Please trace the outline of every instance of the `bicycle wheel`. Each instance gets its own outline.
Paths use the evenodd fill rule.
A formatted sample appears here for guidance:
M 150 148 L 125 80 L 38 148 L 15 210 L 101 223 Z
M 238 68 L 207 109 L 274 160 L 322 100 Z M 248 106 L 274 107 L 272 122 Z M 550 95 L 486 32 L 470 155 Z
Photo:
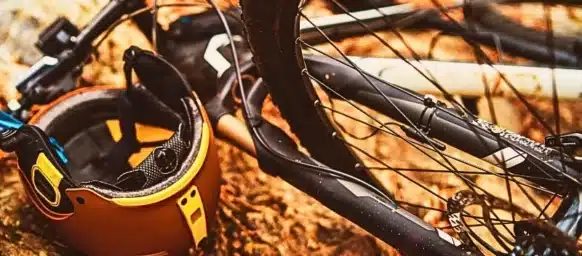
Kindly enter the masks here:
M 242 0 L 241 4 L 248 38 L 258 70 L 268 86 L 273 100 L 290 124 L 291 128 L 313 157 L 334 168 L 353 173 L 366 171 L 376 173 L 385 187 L 393 193 L 397 203 L 402 207 L 459 238 L 469 250 L 478 250 L 485 254 L 504 254 L 525 255 L 528 250 L 539 252 L 541 242 L 541 250 L 577 252 L 576 243 L 580 234 L 577 227 L 565 228 L 571 207 L 578 205 L 577 192 L 581 185 L 577 166 L 566 164 L 571 157 L 563 146 L 553 149 L 474 117 L 446 91 L 447 87 L 431 79 L 431 75 L 419 69 L 419 74 L 432 82 L 443 94 L 449 105 L 378 79 L 365 73 L 332 41 L 327 41 L 327 46 L 317 47 L 307 44 L 299 38 L 299 19 L 310 20 L 299 8 L 299 1 L 270 1 Z M 551 114 L 556 127 L 547 123 L 540 111 L 518 92 L 514 91 L 516 100 L 551 134 L 560 134 L 567 129 L 560 121 L 559 100 L 554 97 Z M 368 40 L 376 40 L 403 60 L 405 64 L 411 62 L 382 36 L 371 31 Z M 488 64 L 494 63 L 481 47 L 468 40 L 478 62 Z M 420 57 L 406 43 L 406 37 L 397 36 L 415 58 Z M 368 151 L 365 144 L 373 137 L 377 139 L 371 143 L 379 146 Z M 496 111 L 493 104 L 489 104 L 494 124 Z M 305 61 L 317 63 L 310 70 L 306 69 Z M 485 82 L 485 94 L 491 103 L 489 87 Z M 410 253 L 411 248 L 399 248 L 397 243 L 392 245 Z M 450 145 L 465 152 L 451 150 Z M 354 124 L 361 125 L 362 129 L 354 128 Z M 418 153 L 409 155 L 410 150 Z

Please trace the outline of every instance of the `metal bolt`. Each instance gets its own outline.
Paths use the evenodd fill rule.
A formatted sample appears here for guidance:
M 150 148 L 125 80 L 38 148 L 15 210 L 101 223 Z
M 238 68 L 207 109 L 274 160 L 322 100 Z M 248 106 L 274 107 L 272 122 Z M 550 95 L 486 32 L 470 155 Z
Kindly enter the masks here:
M 423 102 L 425 106 L 430 107 L 435 107 L 436 103 L 436 97 L 428 94 L 424 96 Z
M 163 147 L 155 149 L 154 152 L 154 160 L 157 166 L 161 169 L 160 171 L 165 174 L 170 173 L 174 171 L 176 166 L 177 166 L 177 156 L 174 150 L 167 148 Z

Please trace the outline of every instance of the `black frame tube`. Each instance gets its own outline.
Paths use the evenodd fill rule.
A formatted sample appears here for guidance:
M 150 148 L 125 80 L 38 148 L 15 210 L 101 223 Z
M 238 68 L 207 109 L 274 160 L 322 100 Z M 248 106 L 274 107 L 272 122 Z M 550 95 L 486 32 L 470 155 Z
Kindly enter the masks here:
M 529 180 L 543 186 L 557 193 L 563 192 L 563 184 L 542 180 L 552 178 L 561 180 L 562 172 L 574 184 L 582 184 L 582 174 L 569 165 L 562 163 L 568 161 L 568 156 L 561 157 L 558 151 L 548 148 L 541 144 L 507 130 L 499 130 L 498 135 L 488 128 L 496 129 L 483 120 L 473 117 L 473 121 L 469 121 L 467 117 L 463 117 L 452 108 L 443 106 L 428 107 L 424 101 L 424 97 L 417 93 L 387 82 L 366 73 L 369 80 L 377 86 L 395 105 L 388 103 L 381 94 L 377 92 L 359 72 L 347 64 L 339 62 L 324 56 L 304 56 L 311 75 L 345 97 L 378 111 L 402 123 L 408 125 L 405 119 L 396 108 L 400 109 L 403 114 L 418 125 L 422 123 L 426 128 L 428 137 L 437 139 L 474 156 L 482 159 L 492 155 L 501 150 L 508 148 L 527 156 L 523 161 L 507 168 L 509 172 L 535 177 Z M 427 120 L 427 112 L 430 108 L 431 118 Z M 532 173 L 532 169 L 538 171 Z M 330 96 L 335 96 L 332 92 Z

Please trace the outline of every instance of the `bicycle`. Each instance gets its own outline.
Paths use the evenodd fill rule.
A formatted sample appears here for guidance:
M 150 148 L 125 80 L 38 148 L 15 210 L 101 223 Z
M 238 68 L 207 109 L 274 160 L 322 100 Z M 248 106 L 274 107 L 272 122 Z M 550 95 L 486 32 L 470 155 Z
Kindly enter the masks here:
M 253 68 L 249 61 L 239 66 L 238 59 L 234 57 L 234 68 L 215 68 L 216 74 L 224 74 L 219 79 L 227 82 L 219 85 L 219 97 L 209 101 L 207 107 L 216 131 L 230 137 L 249 153 L 256 155 L 263 170 L 280 177 L 317 199 L 325 205 L 405 253 L 413 255 L 427 253 L 443 255 L 477 254 L 480 248 L 497 253 L 500 249 L 490 245 L 474 234 L 465 218 L 472 218 L 489 228 L 502 251 L 518 254 L 539 245 L 564 249 L 569 253 L 577 253 L 576 245 L 567 236 L 579 237 L 578 218 L 572 223 L 569 216 L 578 216 L 576 189 L 566 194 L 558 180 L 576 188 L 579 183 L 579 160 L 559 151 L 571 151 L 580 145 L 579 134 L 549 137 L 545 146 L 473 117 L 460 103 L 448 106 L 432 97 L 422 97 L 411 91 L 385 82 L 363 71 L 349 57 L 339 61 L 322 56 L 300 54 L 299 45 L 314 49 L 303 39 L 297 39 L 296 18 L 300 16 L 300 1 L 242 1 L 245 26 L 260 77 L 248 91 L 241 86 L 240 98 L 251 137 L 231 132 L 240 128 L 223 107 L 234 106 L 230 99 L 233 83 L 244 84 L 240 74 Z M 550 219 L 544 211 L 563 192 L 562 206 L 553 217 L 561 231 L 543 221 L 521 221 L 514 225 L 515 231 L 511 232 L 506 226 L 509 221 L 499 218 L 489 207 L 510 211 L 514 222 L 517 215 L 536 217 L 514 205 L 508 191 L 509 200 L 500 199 L 481 189 L 481 194 L 475 191 L 461 191 L 448 199 L 442 198 L 449 208 L 444 211 L 460 240 L 425 223 L 404 208 L 418 206 L 399 201 L 392 195 L 382 192 L 374 179 L 364 174 L 373 169 L 388 169 L 399 174 L 408 170 L 399 170 L 380 162 L 380 167 L 366 168 L 362 158 L 371 156 L 353 153 L 351 149 L 359 150 L 350 140 L 350 133 L 337 123 L 335 115 L 329 117 L 324 111 L 351 117 L 325 105 L 329 99 L 318 98 L 309 80 L 315 80 L 330 99 L 355 100 L 350 106 L 362 111 L 358 104 L 371 108 L 402 123 L 382 122 L 370 117 L 377 124 L 372 131 L 392 134 L 415 147 L 434 151 L 438 156 L 427 155 L 463 181 L 472 190 L 472 180 L 463 175 L 492 175 L 514 183 L 523 191 L 522 185 L 532 189 L 532 184 L 522 182 L 521 177 L 541 186 L 538 191 L 552 195 L 545 208 L 539 206 L 539 217 Z M 309 150 L 313 158 L 297 151 L 295 142 L 278 128 L 262 118 L 260 110 L 267 93 L 267 83 L 272 97 L 277 104 L 304 146 Z M 440 141 L 502 167 L 504 174 L 482 169 L 476 173 L 459 171 L 448 161 L 460 159 L 444 155 L 445 145 Z M 355 34 L 371 32 L 371 28 L 354 18 L 354 14 L 346 14 L 358 24 L 350 23 L 351 28 L 361 27 Z M 468 215 L 464 208 L 477 204 L 485 209 L 482 217 Z M 577 57 L 566 49 L 563 60 L 569 65 L 577 65 Z M 547 177 L 533 177 L 530 170 L 539 168 Z M 554 54 L 547 54 L 538 59 L 555 61 Z M 561 144 L 568 144 L 568 149 L 551 149 Z M 449 94 L 437 86 L 450 101 L 455 102 Z M 379 15 L 374 21 L 384 22 L 385 16 Z M 306 19 L 319 34 L 322 30 Z M 507 229 L 507 233 L 495 229 L 496 225 Z M 436 157 L 442 157 L 447 164 L 437 162 Z M 403 132 L 393 131 L 390 126 L 399 127 Z M 109 17 L 109 24 L 119 18 Z M 304 69 L 303 58 L 310 70 Z M 327 41 L 328 37 L 323 36 L 317 39 Z M 291 101 L 285 100 L 289 95 L 293 96 Z M 507 236 L 518 236 L 513 241 Z M 268 33 L 277 27 L 277 33 Z M 418 120 L 420 125 L 411 121 Z M 306 85 L 301 87 L 292 84 Z

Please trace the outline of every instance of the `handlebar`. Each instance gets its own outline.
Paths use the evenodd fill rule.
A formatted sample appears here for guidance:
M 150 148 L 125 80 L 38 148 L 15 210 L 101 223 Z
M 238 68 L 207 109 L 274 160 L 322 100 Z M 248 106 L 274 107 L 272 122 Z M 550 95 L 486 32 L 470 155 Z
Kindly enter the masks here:
M 22 112 L 33 104 L 41 104 L 49 102 L 71 88 L 64 87 L 60 86 L 51 88 L 50 85 L 60 81 L 68 74 L 84 63 L 91 52 L 92 48 L 92 43 L 96 38 L 124 15 L 132 12 L 144 6 L 143 0 L 111 0 L 80 32 L 77 36 L 71 36 L 67 38 L 68 42 L 60 42 L 71 46 L 54 56 L 45 56 L 38 61 L 20 80 L 16 85 L 17 90 L 21 93 L 22 97 L 17 103 L 13 101 L 9 107 L 9 111 L 21 119 L 27 119 Z

